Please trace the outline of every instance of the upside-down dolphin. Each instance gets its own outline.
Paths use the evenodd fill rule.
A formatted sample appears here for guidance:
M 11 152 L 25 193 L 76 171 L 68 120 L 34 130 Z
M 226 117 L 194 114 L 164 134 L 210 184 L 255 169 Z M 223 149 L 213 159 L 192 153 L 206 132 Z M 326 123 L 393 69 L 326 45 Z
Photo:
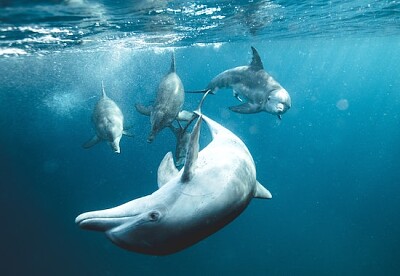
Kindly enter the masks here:
M 113 208 L 103 210 L 84 213 L 78 216 L 75 221 L 82 229 L 101 231 L 115 244 L 125 249 L 145 254 L 158 255 L 164 255 L 171 254 L 184 249 L 196 243 L 217 231 L 235 219 L 248 205 L 253 197 L 271 199 L 271 193 L 257 181 L 255 164 L 251 155 L 244 143 L 233 133 L 208 117 L 198 112 L 198 118 L 191 134 L 185 165 L 179 172 L 174 165 L 172 153 L 168 151 L 158 169 L 158 183 L 159 189 L 150 195 L 139 198 Z M 212 133 L 212 141 L 203 149 L 199 152 L 199 143 L 200 127 L 203 119 Z
M 90 140 L 83 144 L 83 148 L 89 148 L 93 146 L 101 141 L 108 141 L 114 152 L 120 153 L 120 147 L 119 145 L 122 135 L 133 136 L 126 132 L 123 127 L 124 122 L 124 118 L 122 113 L 120 109 L 117 104 L 106 95 L 103 83 L 102 81 L 102 95 L 100 99 L 97 103 L 93 112 L 92 117 L 92 121 L 94 125 L 96 133 Z
M 172 53 L 170 69 L 168 73 L 162 80 L 159 85 L 154 105 L 146 107 L 140 104 L 134 104 L 137 111 L 145 115 L 150 115 L 151 129 L 149 136 L 148 134 L 147 142 L 151 143 L 159 132 L 166 127 L 170 126 L 175 119 L 179 118 L 184 120 L 188 119 L 184 117 L 180 118 L 179 115 L 183 116 L 187 115 L 185 112 L 181 113 L 185 95 L 183 85 L 179 77 L 176 72 L 175 59 L 174 53 Z M 189 120 L 192 115 L 191 113 Z
M 240 105 L 229 107 L 229 109 L 235 112 L 247 114 L 256 113 L 263 111 L 276 115 L 281 119 L 281 115 L 285 113 L 291 106 L 291 99 L 288 92 L 264 70 L 264 67 L 260 57 L 257 51 L 254 47 L 251 47 L 253 55 L 251 63 L 246 66 L 241 66 L 226 70 L 214 77 L 204 90 L 198 91 L 190 91 L 193 93 L 206 92 L 215 93 L 218 89 L 227 88 L 233 88 L 233 95 L 240 101 L 246 100 L 246 102 Z

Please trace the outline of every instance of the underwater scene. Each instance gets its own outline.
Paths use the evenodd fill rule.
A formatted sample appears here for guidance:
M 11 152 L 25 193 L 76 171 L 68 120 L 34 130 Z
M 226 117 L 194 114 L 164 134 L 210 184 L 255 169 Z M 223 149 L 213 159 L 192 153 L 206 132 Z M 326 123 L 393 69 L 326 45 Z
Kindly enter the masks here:
M 0 208 L 1 275 L 400 275 L 400 1 L 356 0 L 345 1 L 237 0 L 232 1 L 104 0 L 2 0 L 0 6 Z

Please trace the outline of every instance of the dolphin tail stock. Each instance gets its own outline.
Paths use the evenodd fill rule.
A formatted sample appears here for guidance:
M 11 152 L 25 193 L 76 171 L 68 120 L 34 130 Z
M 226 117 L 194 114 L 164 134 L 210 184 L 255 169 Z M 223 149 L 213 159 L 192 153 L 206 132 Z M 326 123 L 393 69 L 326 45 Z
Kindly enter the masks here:
M 201 116 L 202 112 L 201 114 L 201 108 L 205 99 L 210 92 L 212 90 L 206 90 L 205 93 L 202 98 L 197 108 L 192 112 L 199 116 Z
M 104 81 L 103 80 L 101 81 L 102 85 L 102 97 L 107 97 L 104 86 Z
M 171 63 L 169 73 L 171 73 L 176 72 L 176 68 L 175 55 L 175 51 L 172 51 L 171 56 Z
M 185 91 L 185 93 L 192 94 L 203 94 L 208 93 L 214 95 L 215 95 L 215 92 L 211 89 L 204 89 L 202 90 L 191 90 Z

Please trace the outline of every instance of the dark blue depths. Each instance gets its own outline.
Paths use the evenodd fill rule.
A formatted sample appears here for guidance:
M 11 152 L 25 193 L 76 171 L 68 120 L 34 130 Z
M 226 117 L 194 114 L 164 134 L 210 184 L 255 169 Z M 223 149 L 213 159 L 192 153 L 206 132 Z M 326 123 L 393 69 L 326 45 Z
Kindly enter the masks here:
M 267 70 L 292 94 L 292 107 L 281 121 L 269 114 L 239 115 L 229 111 L 226 106 L 238 104 L 229 90 L 222 90 L 207 99 L 202 111 L 240 136 L 248 146 L 256 163 L 258 180 L 272 192 L 273 200 L 254 200 L 241 216 L 225 228 L 195 246 L 174 255 L 163 257 L 144 256 L 117 248 L 100 233 L 82 231 L 74 223 L 75 216 L 85 211 L 111 207 L 153 192 L 156 188 L 156 174 L 159 163 L 167 151 L 174 150 L 174 136 L 165 129 L 151 145 L 146 143 L 150 122 L 134 110 L 133 103 L 151 101 L 157 84 L 169 66 L 169 52 L 140 51 L 111 49 L 105 52 L 52 54 L 42 57 L 5 58 L 1 60 L 0 114 L 1 174 L 0 198 L 2 221 L 0 236 L 3 275 L 205 275 L 319 275 L 397 275 L 400 270 L 400 187 L 400 129 L 399 125 L 400 93 L 400 39 L 391 37 L 367 38 L 325 40 L 319 39 L 255 43 Z M 234 43 L 218 47 L 189 47 L 176 50 L 177 70 L 187 90 L 204 88 L 210 79 L 221 71 L 250 61 L 250 43 Z M 102 79 L 105 83 L 106 91 L 121 107 L 134 138 L 122 137 L 121 154 L 116 156 L 104 142 L 86 151 L 80 145 L 93 135 L 90 119 L 92 109 L 100 93 Z M 193 109 L 200 99 L 200 95 L 186 95 L 185 109 Z M 207 129 L 203 126 L 202 145 L 210 138 Z

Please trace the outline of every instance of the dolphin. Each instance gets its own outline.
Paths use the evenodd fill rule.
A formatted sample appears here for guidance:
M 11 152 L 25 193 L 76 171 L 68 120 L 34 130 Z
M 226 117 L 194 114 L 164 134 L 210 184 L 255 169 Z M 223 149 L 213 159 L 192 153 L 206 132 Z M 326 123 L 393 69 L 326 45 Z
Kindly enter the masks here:
M 173 54 L 172 52 L 170 69 L 168 73 L 162 80 L 159 85 L 154 105 L 150 106 L 144 106 L 140 104 L 135 104 L 136 110 L 141 113 L 150 116 L 151 128 L 150 134 L 148 135 L 147 142 L 151 143 L 159 132 L 166 127 L 170 126 L 175 119 L 178 118 L 185 120 L 189 120 L 192 116 L 190 113 L 190 118 L 186 118 L 187 114 L 184 112 L 180 115 L 184 100 L 185 94 L 183 85 L 179 77 L 176 72 L 174 52 Z
M 189 143 L 190 139 L 190 134 L 187 130 L 192 121 L 196 118 L 194 116 L 193 119 L 188 122 L 183 128 L 181 124 L 178 120 L 178 127 L 174 127 L 172 124 L 169 126 L 171 130 L 175 135 L 176 139 L 175 158 L 175 165 L 176 167 L 180 167 L 184 165 L 185 160 Z
M 108 209 L 83 213 L 76 218 L 75 222 L 83 229 L 105 232 L 106 236 L 116 245 L 125 249 L 143 254 L 158 255 L 165 255 L 174 253 L 184 249 L 196 243 L 224 227 L 242 213 L 254 197 L 268 199 L 272 197 L 270 192 L 257 181 L 255 164 L 251 155 L 245 144 L 233 133 L 208 117 L 197 112 L 199 116 L 193 128 L 190 138 L 185 165 L 179 172 L 174 165 L 172 153 L 168 152 L 163 159 L 158 169 L 158 190 L 151 194 L 128 202 L 119 206 Z M 199 143 L 200 127 L 203 119 L 212 133 L 212 141 L 203 149 L 199 152 Z
M 235 97 L 240 101 L 246 100 L 246 102 L 237 106 L 228 107 L 231 110 L 238 113 L 249 114 L 264 111 L 271 114 L 277 115 L 279 119 L 291 106 L 291 99 L 289 93 L 271 76 L 264 70 L 264 67 L 260 57 L 257 51 L 254 47 L 251 47 L 253 56 L 250 64 L 246 66 L 241 66 L 229 69 L 219 74 L 211 80 L 205 90 L 197 91 L 186 91 L 190 93 L 203 93 L 207 91 L 213 94 L 219 89 L 226 88 L 232 88 L 234 97 Z
M 92 121 L 95 127 L 96 134 L 90 140 L 83 144 L 83 148 L 89 148 L 93 146 L 101 141 L 107 141 L 110 145 L 114 152 L 120 153 L 120 147 L 119 145 L 122 135 L 132 136 L 123 129 L 123 124 L 124 118 L 122 113 L 120 109 L 117 104 L 106 95 L 103 82 L 102 83 L 102 95 L 100 99 L 97 103 L 95 107 L 94 111 L 92 115 Z
M 183 110 L 179 113 L 178 117 L 180 120 L 177 119 L 178 127 L 175 127 L 172 123 L 168 126 L 174 134 L 176 138 L 175 159 L 176 157 L 175 164 L 177 168 L 183 165 L 186 157 L 186 153 L 189 140 L 190 134 L 187 129 L 196 116 L 191 112 Z M 136 106 L 137 111 L 143 115 L 150 116 L 151 110 L 138 104 Z M 183 128 L 180 121 L 188 121 Z

